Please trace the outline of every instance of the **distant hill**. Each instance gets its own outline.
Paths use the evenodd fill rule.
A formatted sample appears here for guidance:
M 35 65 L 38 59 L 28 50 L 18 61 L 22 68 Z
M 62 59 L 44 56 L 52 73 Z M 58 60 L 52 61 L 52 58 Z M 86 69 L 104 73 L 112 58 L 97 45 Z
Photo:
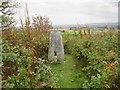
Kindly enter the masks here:
M 72 27 L 86 27 L 86 26 L 87 25 L 87 27 L 91 28 L 103 28 L 107 26 L 108 27 L 114 28 L 118 28 L 118 23 L 89 23 L 89 24 L 81 24 L 77 25 L 73 24 L 65 25 L 53 25 L 54 28 L 59 28 L 70 29 Z

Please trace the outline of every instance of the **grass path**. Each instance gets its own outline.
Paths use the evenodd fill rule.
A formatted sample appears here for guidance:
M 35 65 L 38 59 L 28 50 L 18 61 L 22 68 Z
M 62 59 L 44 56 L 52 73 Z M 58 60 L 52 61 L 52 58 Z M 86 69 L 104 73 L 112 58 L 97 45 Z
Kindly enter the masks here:
M 60 64 L 54 64 L 50 65 L 52 70 L 56 75 L 59 80 L 58 81 L 58 86 L 61 88 L 79 88 L 80 83 L 79 85 L 80 82 L 78 76 L 79 72 L 77 68 L 76 67 L 77 60 L 76 60 L 70 55 L 65 55 L 65 61 Z

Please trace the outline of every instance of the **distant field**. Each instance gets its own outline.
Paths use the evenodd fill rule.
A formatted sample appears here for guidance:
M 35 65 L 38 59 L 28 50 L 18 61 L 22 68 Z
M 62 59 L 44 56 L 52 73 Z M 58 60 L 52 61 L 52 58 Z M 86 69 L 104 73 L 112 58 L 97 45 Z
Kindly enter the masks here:
M 97 30 L 90 29 L 90 33 L 93 34 L 102 33 L 103 32 L 107 33 L 109 31 L 108 29 L 100 30 L 95 29 Z M 79 34 L 79 32 L 80 30 L 71 30 L 67 29 L 62 31 L 64 31 L 64 33 L 73 34 Z M 110 30 L 112 32 L 113 31 L 118 32 L 118 29 L 114 29 L 116 30 Z M 80 31 L 82 31 L 82 34 L 84 34 L 83 30 Z M 85 31 L 87 31 L 86 29 Z

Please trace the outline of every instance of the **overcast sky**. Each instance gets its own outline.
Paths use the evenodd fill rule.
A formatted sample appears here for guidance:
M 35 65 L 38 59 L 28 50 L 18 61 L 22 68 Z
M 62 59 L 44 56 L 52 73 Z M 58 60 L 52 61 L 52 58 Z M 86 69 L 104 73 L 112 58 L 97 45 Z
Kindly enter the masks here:
M 118 8 L 117 4 L 119 0 L 19 0 L 21 7 L 18 11 L 16 18 L 22 17 L 23 20 L 25 16 L 25 3 L 27 2 L 28 5 L 29 15 L 32 19 L 32 16 L 35 16 L 35 14 L 49 17 L 53 25 L 73 24 L 77 24 L 94 23 L 104 22 L 108 23 L 113 22 L 117 22 L 118 20 Z

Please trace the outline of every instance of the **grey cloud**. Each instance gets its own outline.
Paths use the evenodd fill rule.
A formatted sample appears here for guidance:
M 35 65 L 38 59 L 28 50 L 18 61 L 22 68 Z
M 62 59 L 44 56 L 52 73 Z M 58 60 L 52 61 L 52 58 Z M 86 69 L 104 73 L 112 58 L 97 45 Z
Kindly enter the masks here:
M 32 2 L 28 2 L 29 9 L 29 13 L 31 17 L 32 16 L 36 14 L 45 15 L 51 18 L 51 20 L 55 23 L 60 23 L 58 24 L 63 23 L 63 24 L 66 23 L 71 23 L 71 22 L 75 23 L 76 21 L 75 17 L 79 18 L 78 21 L 88 22 L 87 20 L 89 20 L 89 22 L 92 22 L 91 20 L 98 22 L 99 21 L 113 21 L 114 18 L 116 21 L 117 15 L 117 9 L 116 4 L 118 0 L 114 0 L 114 3 L 113 0 L 86 0 L 83 2 L 79 0 L 60 0 L 62 1 L 58 0 L 39 0 L 41 1 L 37 0 L 37 1 L 32 0 Z

